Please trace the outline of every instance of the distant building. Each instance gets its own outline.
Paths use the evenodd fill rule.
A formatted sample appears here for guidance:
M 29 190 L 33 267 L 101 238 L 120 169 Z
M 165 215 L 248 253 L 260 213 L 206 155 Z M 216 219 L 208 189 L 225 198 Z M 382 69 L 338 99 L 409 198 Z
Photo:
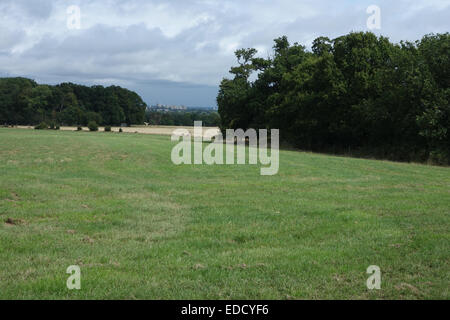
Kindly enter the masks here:
M 184 111 L 188 109 L 186 106 L 166 105 L 157 104 L 157 105 L 150 106 L 149 109 L 155 111 L 167 111 L 165 112 L 172 111 Z

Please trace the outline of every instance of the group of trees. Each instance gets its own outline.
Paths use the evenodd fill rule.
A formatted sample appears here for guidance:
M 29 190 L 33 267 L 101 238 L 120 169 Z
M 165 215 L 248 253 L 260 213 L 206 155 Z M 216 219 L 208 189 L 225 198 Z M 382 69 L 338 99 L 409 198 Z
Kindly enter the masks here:
M 182 126 L 193 126 L 195 121 L 202 121 L 204 126 L 217 127 L 220 123 L 220 118 L 219 114 L 215 111 L 210 110 L 194 111 L 163 111 L 147 110 L 146 115 L 146 120 L 149 124 L 154 125 Z
M 230 69 L 233 79 L 223 79 L 217 99 L 222 129 L 275 128 L 280 129 L 281 139 L 296 147 L 316 151 L 339 152 L 352 152 L 396 160 L 432 160 L 448 164 L 450 160 L 450 37 L 448 33 L 428 35 L 413 43 L 409 42 L 391 43 L 386 37 L 378 37 L 372 33 L 359 32 L 346 35 L 332 40 L 325 37 L 316 38 L 310 50 L 297 43 L 291 45 L 286 37 L 276 38 L 273 56 L 267 59 L 256 57 L 257 51 L 253 49 L 242 49 L 235 52 L 239 65 Z
M 116 86 L 105 87 L 101 86 L 88 87 L 71 83 L 65 83 L 54 86 L 37 84 L 34 80 L 23 78 L 0 78 L 0 124 L 17 125 L 34 125 L 40 123 L 56 123 L 66 125 L 86 125 L 90 122 L 95 122 L 101 125 L 140 124 L 144 123 L 146 105 L 138 94 L 123 88 Z

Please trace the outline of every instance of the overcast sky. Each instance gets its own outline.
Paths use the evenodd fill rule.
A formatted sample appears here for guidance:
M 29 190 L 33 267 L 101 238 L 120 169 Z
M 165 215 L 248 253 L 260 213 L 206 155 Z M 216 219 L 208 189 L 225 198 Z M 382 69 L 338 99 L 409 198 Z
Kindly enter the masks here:
M 367 8 L 371 5 L 378 5 L 381 10 L 381 29 L 375 31 L 395 41 L 420 39 L 425 33 L 450 31 L 450 0 L 341 0 L 238 0 L 234 1 L 218 0 L 35 0 L 0 0 L 0 76 L 24 76 L 32 78 L 41 83 L 72 82 L 86 84 L 119 85 L 137 91 L 148 104 L 181 104 L 192 106 L 215 106 L 218 84 L 235 62 L 234 51 L 242 47 L 256 47 L 262 56 L 267 57 L 270 53 L 274 38 L 287 34 L 290 42 L 298 42 L 310 47 L 312 40 L 319 36 L 336 37 L 352 31 L 367 31 Z M 68 28 L 67 19 L 71 17 L 66 11 L 70 5 L 77 5 L 81 11 L 81 29 Z

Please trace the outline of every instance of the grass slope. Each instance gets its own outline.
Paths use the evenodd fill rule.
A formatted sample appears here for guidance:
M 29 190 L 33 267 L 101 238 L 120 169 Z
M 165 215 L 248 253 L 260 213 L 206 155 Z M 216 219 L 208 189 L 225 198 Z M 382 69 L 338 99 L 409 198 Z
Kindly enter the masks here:
M 258 166 L 174 166 L 170 159 L 171 147 L 170 137 L 127 134 L 65 132 L 0 129 L 0 299 L 135 299 L 300 299 L 309 298 L 332 299 L 406 299 L 449 298 L 449 252 L 450 168 L 355 159 L 287 151 L 281 151 L 279 175 L 260 176 Z M 68 265 L 80 265 L 82 272 L 82 290 L 69 291 L 66 287 Z M 382 272 L 382 290 L 369 291 L 366 286 L 368 265 L 379 265 Z

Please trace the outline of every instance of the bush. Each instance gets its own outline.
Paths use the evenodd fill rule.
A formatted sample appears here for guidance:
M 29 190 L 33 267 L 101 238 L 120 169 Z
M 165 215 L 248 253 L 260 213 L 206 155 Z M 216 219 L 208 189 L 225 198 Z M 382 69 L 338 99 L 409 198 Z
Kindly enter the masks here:
M 119 133 L 122 133 L 123 131 L 121 127 L 119 130 Z
M 56 122 L 50 122 L 49 127 L 48 125 L 49 129 L 54 130 L 60 130 L 60 125 L 55 123 Z
M 39 130 L 43 130 L 48 129 L 48 125 L 44 122 L 41 122 L 40 124 L 34 127 L 34 129 Z
M 112 129 L 111 126 L 105 126 L 104 131 L 107 132 L 111 132 Z
M 95 121 L 91 121 L 88 123 L 88 127 L 90 131 L 98 131 L 98 125 Z
M 78 126 L 77 129 L 77 131 L 82 131 L 83 130 L 81 126 Z

